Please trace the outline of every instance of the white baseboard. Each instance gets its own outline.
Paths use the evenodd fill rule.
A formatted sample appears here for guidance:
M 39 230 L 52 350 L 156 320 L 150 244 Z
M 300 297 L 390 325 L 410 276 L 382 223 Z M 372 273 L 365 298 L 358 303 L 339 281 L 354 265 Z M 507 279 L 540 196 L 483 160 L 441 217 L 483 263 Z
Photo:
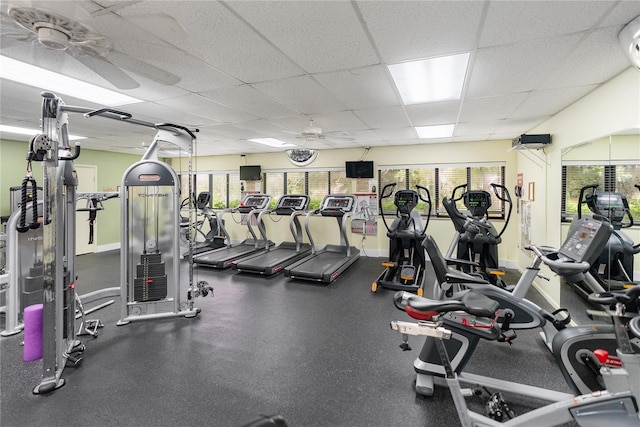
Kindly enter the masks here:
M 96 253 L 106 252 L 109 251 L 118 250 L 121 248 L 121 244 L 118 242 L 114 243 L 105 245 L 99 245 L 96 250 Z

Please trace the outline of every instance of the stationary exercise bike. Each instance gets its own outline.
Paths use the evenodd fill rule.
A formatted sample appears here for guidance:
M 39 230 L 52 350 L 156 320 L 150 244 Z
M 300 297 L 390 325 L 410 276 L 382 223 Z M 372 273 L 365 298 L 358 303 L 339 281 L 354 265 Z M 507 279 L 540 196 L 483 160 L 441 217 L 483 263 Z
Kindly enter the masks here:
M 371 289 L 375 293 L 379 287 L 396 290 L 403 290 L 417 293 L 421 297 L 424 291 L 423 282 L 425 263 L 425 254 L 421 243 L 424 238 L 431 214 L 431 200 L 429 190 L 424 187 L 416 185 L 417 190 L 399 190 L 395 192 L 394 201 L 396 208 L 396 218 L 389 227 L 383 214 L 382 218 L 389 238 L 389 259 L 381 264 L 386 268 L 372 284 Z M 385 185 L 381 192 L 379 203 L 380 212 L 383 212 L 383 200 L 389 198 L 393 193 L 396 183 Z M 426 223 L 422 227 L 422 220 L 419 212 L 414 209 L 420 200 L 428 204 L 428 211 Z
M 462 426 L 547 426 L 558 425 L 574 421 L 580 426 L 591 427 L 606 424 L 620 426 L 640 426 L 638 403 L 640 396 L 640 349 L 636 343 L 640 338 L 640 316 L 633 317 L 625 327 L 623 313 L 625 304 L 637 303 L 640 293 L 640 287 L 635 287 L 619 293 L 594 294 L 589 297 L 592 302 L 616 308 L 609 312 L 613 324 L 610 329 L 614 336 L 613 350 L 605 350 L 598 345 L 606 343 L 601 341 L 588 349 L 583 347 L 575 354 L 593 361 L 594 375 L 601 384 L 597 392 L 592 393 L 588 391 L 574 395 L 549 390 L 537 387 L 460 372 L 459 353 L 456 349 L 461 333 L 493 340 L 498 334 L 495 322 L 498 306 L 495 301 L 473 293 L 467 293 L 458 301 L 438 301 L 415 297 L 398 306 L 420 322 L 392 321 L 391 328 L 403 335 L 402 350 L 409 350 L 408 335 L 426 336 L 425 346 L 433 347 L 434 362 L 439 368 L 439 374 L 444 377 L 454 402 Z M 467 407 L 465 396 L 478 395 L 477 390 L 462 389 L 461 383 L 504 391 L 551 402 L 547 405 L 516 417 L 500 392 L 491 394 L 484 415 L 473 411 Z M 591 332 L 590 328 L 571 328 L 576 337 L 582 336 L 586 344 Z M 567 381 L 571 384 L 572 376 L 565 372 L 566 361 L 556 356 Z M 558 334 L 557 339 L 560 345 L 563 338 Z
M 492 204 L 491 194 L 484 190 L 467 190 L 467 184 L 463 184 L 454 188 L 451 198 L 444 198 L 442 203 L 454 225 L 456 232 L 445 257 L 459 259 L 477 263 L 474 267 L 469 263 L 459 266 L 459 268 L 466 272 L 474 271 L 480 274 L 491 283 L 502 288 L 507 287 L 502 278 L 506 272 L 499 268 L 498 246 L 502 241 L 501 237 L 509 223 L 512 211 L 512 201 L 508 190 L 504 186 L 492 183 L 491 185 L 495 195 L 498 199 L 507 204 L 507 215 L 502 229 L 498 232 L 488 217 L 488 211 Z M 460 212 L 456 204 L 461 199 L 468 211 L 464 213 Z
M 640 253 L 640 244 L 634 244 L 633 240 L 621 229 L 632 227 L 634 223 L 627 198 L 621 193 L 597 191 L 598 184 L 584 186 L 580 191 L 578 207 L 578 218 L 582 217 L 582 206 L 586 205 L 595 214 L 603 216 L 609 220 L 614 229 L 608 242 L 604 245 L 599 257 L 592 265 L 592 274 L 603 281 L 608 289 L 613 290 L 621 289 L 633 282 L 634 262 L 634 255 Z M 577 286 L 576 289 L 586 297 L 592 290 Z M 640 183 L 635 186 L 640 189 Z
M 528 314 L 535 320 L 541 316 L 531 310 L 536 305 L 523 299 L 509 298 L 510 293 L 494 286 L 484 286 L 456 293 L 451 299 L 443 301 L 442 307 L 454 306 L 467 297 L 478 301 L 490 299 L 494 314 L 490 323 L 469 318 L 464 315 L 449 314 L 443 320 L 444 326 L 452 331 L 452 338 L 446 345 L 453 369 L 460 375 L 483 384 L 484 378 L 461 372 L 472 355 L 480 339 L 510 342 L 513 334 L 509 328 L 518 326 L 516 322 L 504 322 L 505 305 L 509 303 L 514 304 L 509 308 L 515 316 L 524 316 Z M 591 325 L 587 328 L 560 328 L 556 330 L 540 325 L 547 334 L 545 341 L 563 370 L 567 373 L 566 378 L 569 385 L 577 395 L 603 389 L 598 380 L 598 363 L 593 353 L 597 349 L 604 349 L 610 352 L 615 352 L 615 336 L 612 326 L 606 325 Z M 584 276 L 589 276 L 589 263 L 585 261 L 609 238 L 611 231 L 610 225 L 603 219 L 583 217 L 575 231 L 567 239 L 559 251 L 543 253 L 539 248 L 533 247 L 535 253 L 554 271 L 582 270 Z M 439 353 L 434 341 L 427 339 L 419 356 L 413 364 L 417 373 L 416 390 L 418 394 L 429 396 L 433 394 L 434 377 L 444 375 Z M 395 305 L 401 309 L 422 304 L 436 304 L 429 300 L 404 292 L 397 292 L 394 296 Z M 533 391 L 529 396 L 545 399 L 546 391 Z

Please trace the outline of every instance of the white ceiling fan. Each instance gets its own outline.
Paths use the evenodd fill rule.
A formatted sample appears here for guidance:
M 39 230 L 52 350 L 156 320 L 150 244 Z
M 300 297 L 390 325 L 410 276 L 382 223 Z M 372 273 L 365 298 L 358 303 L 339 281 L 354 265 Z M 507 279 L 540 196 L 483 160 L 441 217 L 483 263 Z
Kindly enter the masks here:
M 2 27 L 1 34 L 2 40 L 0 46 L 3 53 L 17 46 L 22 50 L 31 49 L 31 61 L 37 66 L 40 60 L 46 62 L 40 49 L 62 51 L 105 79 L 119 89 L 133 89 L 139 87 L 138 81 L 123 69 L 165 85 L 173 85 L 179 82 L 180 78 L 172 73 L 119 51 L 109 38 L 95 31 L 83 22 L 91 22 L 92 15 L 76 2 L 58 1 L 28 1 L 15 0 L 3 3 L 1 18 Z
M 296 137 L 302 139 L 306 142 L 312 142 L 319 141 L 325 145 L 334 146 L 336 142 L 351 142 L 355 141 L 355 137 L 350 136 L 347 132 L 331 132 L 323 133 L 321 128 L 315 125 L 313 120 L 310 118 L 308 126 L 302 129 Z

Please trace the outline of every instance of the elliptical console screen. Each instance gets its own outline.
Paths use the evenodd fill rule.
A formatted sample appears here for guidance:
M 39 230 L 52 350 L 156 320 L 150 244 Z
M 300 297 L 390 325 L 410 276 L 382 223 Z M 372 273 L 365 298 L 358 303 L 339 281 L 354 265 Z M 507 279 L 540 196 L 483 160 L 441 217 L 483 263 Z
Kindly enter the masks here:
M 475 190 L 466 192 L 464 199 L 464 203 L 467 208 L 473 216 L 484 216 L 491 205 L 491 198 L 489 193 L 483 190 Z
M 590 217 L 584 217 L 571 227 L 569 235 L 560 249 L 559 253 L 577 262 L 589 261 L 594 253 L 601 250 L 609 239 L 611 232 L 608 225 L 600 221 Z

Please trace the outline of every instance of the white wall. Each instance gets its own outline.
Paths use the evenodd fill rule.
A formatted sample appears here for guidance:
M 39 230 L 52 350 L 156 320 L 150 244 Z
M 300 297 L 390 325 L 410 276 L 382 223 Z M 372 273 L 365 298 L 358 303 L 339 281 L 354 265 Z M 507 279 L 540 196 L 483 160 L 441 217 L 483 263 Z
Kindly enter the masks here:
M 560 218 L 561 208 L 561 166 L 563 150 L 575 145 L 614 133 L 623 129 L 628 129 L 640 126 L 640 72 L 633 68 L 629 68 L 613 79 L 527 133 L 533 134 L 542 133 L 552 134 L 552 144 L 543 150 L 536 150 L 535 153 L 543 159 L 541 166 L 532 161 L 531 153 L 519 153 L 517 159 L 517 169 L 525 173 L 525 181 L 535 181 L 536 193 L 545 196 L 536 198 L 532 211 L 532 236 L 544 236 L 545 243 L 555 247 L 559 246 L 563 237 Z M 539 281 L 537 287 L 556 304 L 560 306 L 560 290 L 558 278 L 554 278 L 549 282 Z M 520 268 L 524 268 L 528 262 L 526 255 L 520 250 L 518 257 Z M 640 159 L 640 145 L 635 150 L 631 149 L 626 158 Z M 603 153 L 603 159 L 608 159 L 609 152 Z

